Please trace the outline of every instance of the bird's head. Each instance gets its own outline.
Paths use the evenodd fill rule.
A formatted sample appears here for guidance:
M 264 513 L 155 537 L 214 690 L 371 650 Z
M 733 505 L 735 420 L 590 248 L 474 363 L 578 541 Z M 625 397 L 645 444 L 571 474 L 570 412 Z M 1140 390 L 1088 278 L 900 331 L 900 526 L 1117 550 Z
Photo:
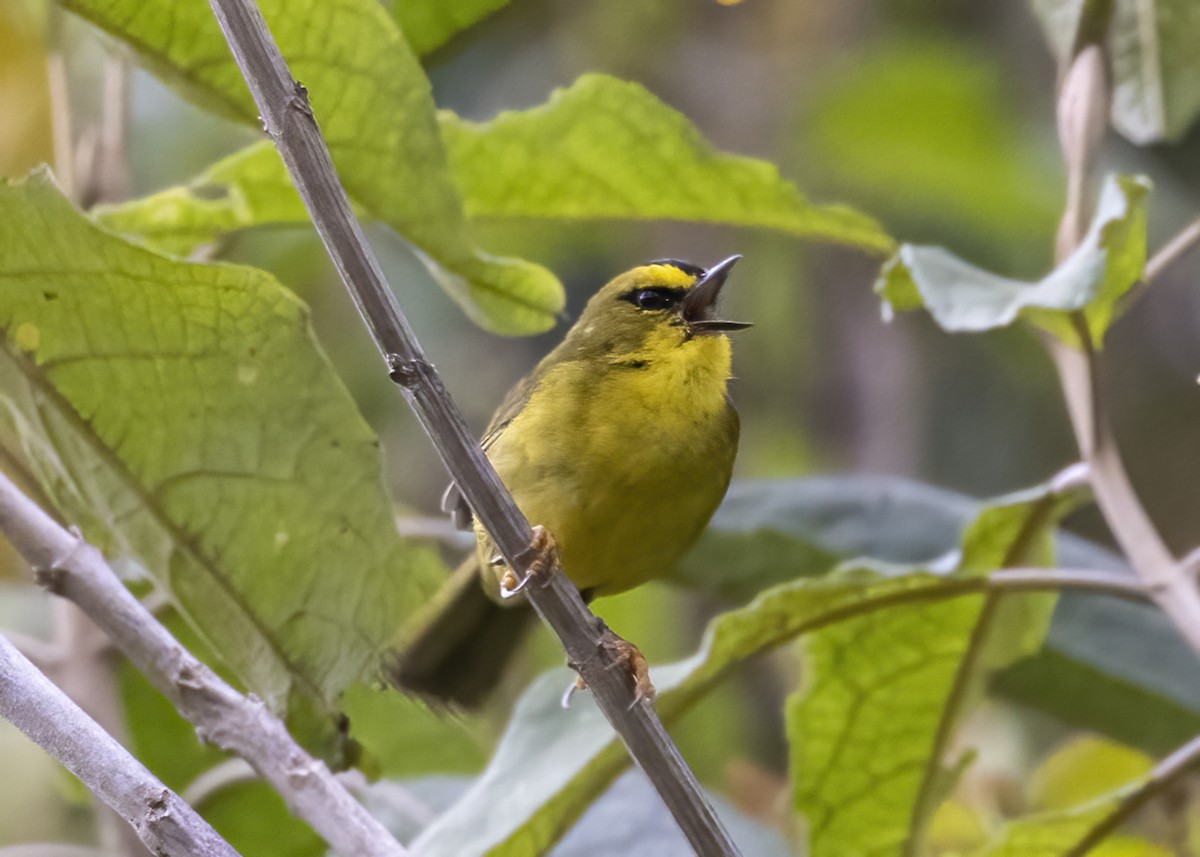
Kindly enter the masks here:
M 717 315 L 717 301 L 731 270 L 741 257 L 734 255 L 706 270 L 690 263 L 670 259 L 656 260 L 628 271 L 613 279 L 591 298 L 568 337 L 575 349 L 591 352 L 597 349 L 614 356 L 652 349 L 676 347 L 708 338 L 724 339 L 724 332 L 747 328 L 750 324 L 720 319 Z

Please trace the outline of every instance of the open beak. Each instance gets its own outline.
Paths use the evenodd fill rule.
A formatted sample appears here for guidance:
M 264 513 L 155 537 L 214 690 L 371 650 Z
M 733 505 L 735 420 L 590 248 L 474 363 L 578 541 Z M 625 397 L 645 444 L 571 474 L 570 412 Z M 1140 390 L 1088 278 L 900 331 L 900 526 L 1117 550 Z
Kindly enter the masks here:
M 682 315 L 692 332 L 699 334 L 711 334 L 748 328 L 752 324 L 718 319 L 714 317 L 718 298 L 732 268 L 743 256 L 735 254 L 709 269 L 688 291 L 680 305 Z

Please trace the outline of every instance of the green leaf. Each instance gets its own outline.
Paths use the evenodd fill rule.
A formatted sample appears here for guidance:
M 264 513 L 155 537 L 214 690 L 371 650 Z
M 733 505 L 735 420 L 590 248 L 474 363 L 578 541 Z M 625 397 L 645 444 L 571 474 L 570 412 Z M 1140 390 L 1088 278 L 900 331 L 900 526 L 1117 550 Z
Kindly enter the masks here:
M 1059 811 L 1068 809 L 1122 788 L 1127 782 L 1139 780 L 1150 774 L 1155 761 L 1148 755 L 1121 744 L 1091 735 L 1075 735 L 1053 751 L 1030 775 L 1027 785 L 1026 799 L 1031 807 L 1041 810 Z
M 486 123 L 473 123 L 443 112 L 442 131 L 456 178 L 463 189 L 467 212 L 472 218 L 659 219 L 697 221 L 766 228 L 796 236 L 837 242 L 876 252 L 889 252 L 895 244 L 874 221 L 844 206 L 818 206 L 808 202 L 769 162 L 716 151 L 684 117 L 637 84 L 589 73 L 568 88 L 554 92 L 545 104 L 528 111 L 504 112 Z
M 1032 815 L 1007 823 L 988 846 L 974 852 L 974 857 L 1062 857 L 1077 854 L 1071 850 L 1079 845 L 1090 832 L 1116 812 L 1130 791 L 1143 785 L 1144 778 L 1129 783 L 1115 792 L 1068 810 Z M 1087 850 L 1088 857 L 1171 857 L 1173 852 L 1140 839 L 1123 836 L 1111 836 L 1094 848 Z
M 1108 32 L 1108 51 L 1113 82 L 1112 122 L 1115 128 L 1132 142 L 1141 145 L 1181 138 L 1200 114 L 1200 60 L 1195 49 L 1200 42 L 1200 8 L 1190 0 L 1113 0 L 1112 18 Z M 1031 4 L 1060 62 L 1069 61 L 1083 0 L 1031 0 Z
M 509 0 L 460 0 L 450 3 L 439 0 L 391 0 L 392 13 L 413 50 L 418 55 L 423 56 L 443 45 L 459 32 L 471 26 L 508 4 Z
M 429 82 L 396 25 L 376 0 L 344 0 L 335 7 L 296 0 L 263 0 L 258 4 L 294 75 L 308 88 L 314 110 L 340 175 L 351 195 L 375 216 L 392 226 L 415 246 L 437 280 L 475 321 L 490 329 L 510 333 L 532 333 L 551 327 L 565 299 L 559 282 L 545 269 L 524 261 L 489 256 L 473 244 L 439 134 Z M 130 44 L 151 69 L 193 99 L 247 123 L 257 125 L 257 111 L 207 4 L 163 0 L 62 0 L 63 5 Z
M 981 502 L 960 494 L 893 477 L 854 475 L 784 480 L 736 481 L 697 546 L 684 560 L 677 579 L 685 585 L 743 604 L 761 591 L 800 576 L 819 577 L 843 561 L 862 556 L 897 564 L 931 563 L 953 551 L 965 526 L 980 513 Z M 1002 671 L 994 680 L 995 690 L 1004 697 L 1047 712 L 1075 726 L 1096 731 L 1154 753 L 1166 752 L 1200 732 L 1200 664 L 1160 612 L 1152 606 L 1070 591 L 1059 598 L 1048 640 L 1039 653 Z M 1063 533 L 1056 539 L 1056 554 L 1065 566 L 1131 573 L 1113 554 L 1077 537 Z
M 469 123 L 445 111 L 438 116 L 453 171 L 470 217 L 492 219 L 527 218 L 564 219 L 672 219 L 769 228 L 795 236 L 842 242 L 871 251 L 888 252 L 895 246 L 873 221 L 845 207 L 812 205 L 767 162 L 713 151 L 686 119 L 639 86 L 599 75 L 585 75 L 570 88 L 556 92 L 547 104 L 529 111 L 504 113 L 486 124 Z M 230 231 L 270 223 L 302 223 L 307 217 L 270 144 L 252 146 L 220 161 L 188 184 L 97 212 L 108 226 L 139 235 L 167 251 L 183 254 Z
M 21 456 L 65 515 L 116 559 L 132 558 L 164 588 L 212 650 L 277 711 L 298 700 L 303 710 L 327 711 L 351 682 L 375 673 L 377 653 L 406 615 L 435 589 L 442 576 L 433 552 L 398 537 L 382 484 L 378 443 L 312 335 L 306 307 L 267 274 L 246 267 L 188 264 L 127 243 L 101 230 L 71 207 L 43 173 L 22 184 L 0 184 L 0 328 L 5 333 L 0 368 L 5 446 Z
M 307 213 L 272 143 L 264 141 L 245 148 L 215 163 L 187 184 L 173 187 L 145 197 L 109 206 L 98 206 L 91 212 L 99 222 L 112 229 L 136 236 L 153 247 L 181 257 L 234 231 L 270 224 L 302 225 L 309 223 Z
M 438 818 L 413 845 L 415 856 L 466 854 L 539 855 L 567 830 L 594 798 L 629 764 L 628 756 L 592 700 L 582 694 L 564 711 L 559 698 L 574 676 L 569 670 L 561 669 L 544 674 L 521 696 L 489 766 L 450 810 Z M 922 573 L 887 580 L 870 573 L 791 582 L 764 592 L 748 606 L 719 616 L 710 624 L 699 652 L 686 660 L 651 670 L 658 693 L 656 708 L 664 720 L 671 723 L 706 692 L 735 664 L 804 632 L 861 612 L 875 611 L 894 604 L 959 596 L 975 584 Z
M 1099 346 L 1114 314 L 1117 302 L 1140 278 L 1146 255 L 1146 223 L 1145 200 L 1149 187 L 1147 180 L 1136 177 L 1109 177 L 1103 189 L 1095 216 L 1080 246 L 1055 270 L 1036 283 L 1016 281 L 979 269 L 938 247 L 903 245 L 895 258 L 886 265 L 874 288 L 890 310 L 909 310 L 924 305 L 942 328 L 952 332 L 975 332 L 1007 326 L 1022 316 L 1069 342 L 1078 343 L 1079 335 L 1072 327 L 1071 314 L 1082 311 L 1092 342 Z
M 949 666 L 948 682 L 955 683 L 959 661 L 967 650 L 985 670 L 1001 666 L 1036 647 L 1044 633 L 1053 599 L 1044 597 L 1011 599 L 1037 606 L 1005 632 L 1002 656 L 988 646 L 986 635 L 973 632 L 980 615 L 980 595 L 943 600 L 978 590 L 978 584 L 961 577 L 946 578 L 911 569 L 861 567 L 818 579 L 792 581 L 764 592 L 748 606 L 720 616 L 710 625 L 700 652 L 685 661 L 655 671 L 652 677 L 659 692 L 657 708 L 664 720 L 673 720 L 717 682 L 725 670 L 755 653 L 801 633 L 835 623 L 832 629 L 816 633 L 818 640 L 851 626 L 883 627 L 895 622 L 914 625 L 914 634 L 899 636 L 904 645 L 890 646 L 924 662 L 928 653 L 914 639 L 937 623 L 939 614 L 950 617 L 956 656 L 934 667 Z M 542 853 L 627 761 L 598 711 L 590 703 L 562 712 L 556 700 L 569 678 L 560 670 L 539 679 L 516 706 L 509 729 L 486 771 L 461 801 L 420 837 L 417 854 L 501 853 L 514 854 Z M 988 556 L 1008 557 L 1014 545 L 1031 546 L 1075 500 L 1073 495 L 1050 494 L 1043 490 L 1023 494 L 988 507 L 968 535 L 962 569 L 978 572 Z M 495 823 L 481 825 L 477 819 L 487 806 Z M 956 697 L 967 700 L 973 692 L 964 682 Z M 510 788 L 517 770 L 521 770 L 521 790 Z M 924 769 L 916 768 L 915 786 L 922 787 Z M 880 607 L 904 603 L 904 608 L 877 613 Z M 988 608 L 988 620 L 998 620 L 1001 610 Z M 996 546 L 1007 537 L 1007 551 L 997 553 Z M 824 668 L 807 673 L 829 678 Z M 918 693 L 913 696 L 926 708 L 929 702 Z M 937 728 L 939 707 L 930 710 Z M 940 603 L 912 605 L 926 598 Z M 880 653 L 870 648 L 871 657 L 880 661 Z
M 807 638 L 802 672 L 807 686 L 788 702 L 787 721 L 795 806 L 805 817 L 813 855 L 915 853 L 909 838 L 925 821 L 916 815 L 925 779 L 940 778 L 942 759 L 931 757 L 936 735 L 962 663 L 971 656 L 973 632 L 981 619 L 983 595 L 944 603 L 910 606 L 841 623 Z
M 805 685 L 787 704 L 795 806 L 806 818 L 813 854 L 917 854 L 929 820 L 966 761 L 945 759 L 956 725 L 976 702 L 990 673 L 1036 651 L 1043 641 L 1055 599 L 1049 596 L 1002 596 L 993 593 L 940 603 L 912 605 L 875 615 L 860 616 L 818 631 L 803 640 Z M 1049 538 L 1059 518 L 1078 501 L 1077 491 L 1063 493 L 1044 487 L 999 500 L 985 508 L 964 532 L 955 575 L 974 576 L 1036 559 L 1049 560 Z

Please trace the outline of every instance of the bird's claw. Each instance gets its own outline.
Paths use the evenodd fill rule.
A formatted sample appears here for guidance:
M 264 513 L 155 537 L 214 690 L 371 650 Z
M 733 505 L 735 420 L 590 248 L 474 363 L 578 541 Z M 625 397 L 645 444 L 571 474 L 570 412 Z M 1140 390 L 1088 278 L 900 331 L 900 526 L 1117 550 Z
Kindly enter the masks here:
M 635 645 L 617 635 L 605 627 L 600 645 L 605 648 L 614 656 L 609 668 L 622 668 L 628 671 L 634 685 L 634 698 L 629 707 L 630 711 L 645 701 L 652 705 L 656 696 L 656 691 L 650 679 L 648 662 L 645 657 Z M 578 675 L 565 691 L 561 700 L 562 707 L 567 708 L 575 691 L 588 689 L 582 675 Z
M 535 578 L 544 575 L 557 565 L 557 546 L 551 534 L 542 526 L 536 524 L 532 529 L 533 537 L 525 555 L 533 554 L 528 566 L 524 578 L 519 580 L 510 567 L 501 578 L 499 594 L 501 598 L 506 600 L 515 597 Z

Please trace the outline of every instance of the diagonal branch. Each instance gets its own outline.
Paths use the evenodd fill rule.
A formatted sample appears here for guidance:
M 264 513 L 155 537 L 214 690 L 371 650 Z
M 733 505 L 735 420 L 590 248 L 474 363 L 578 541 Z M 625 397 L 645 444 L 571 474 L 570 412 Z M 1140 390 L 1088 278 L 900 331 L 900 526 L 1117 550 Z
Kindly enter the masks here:
M 194 726 L 200 738 L 245 758 L 283 797 L 293 813 L 307 822 L 342 857 L 403 857 L 407 853 L 389 834 L 336 780 L 324 763 L 312 758 L 291 738 L 283 724 L 258 700 L 238 693 L 192 655 L 145 609 L 121 582 L 96 549 L 62 528 L 0 473 L 0 529 L 36 572 L 38 582 L 79 606 Z
M 0 713 L 85 783 L 91 791 L 132 825 L 138 837 L 152 853 L 172 857 L 237 857 L 237 853 L 196 812 L 163 784 L 16 650 L 6 638 L 0 635 Z
M 253 0 L 209 0 L 214 12 L 255 100 L 265 128 L 274 141 L 321 238 L 386 363 L 391 379 L 399 386 L 473 510 L 515 573 L 526 575 L 534 558 L 532 530 L 474 439 L 414 335 L 385 280 L 332 166 L 330 155 L 308 105 L 306 92 L 292 77 Z M 551 572 L 539 574 L 537 582 L 525 588 L 530 603 L 561 640 L 569 661 L 585 679 L 599 706 L 662 797 L 694 849 L 702 855 L 726 855 L 739 853 L 648 701 L 639 701 L 627 670 L 621 669 L 621 656 L 603 639 L 604 626 L 593 616 L 555 558 Z

